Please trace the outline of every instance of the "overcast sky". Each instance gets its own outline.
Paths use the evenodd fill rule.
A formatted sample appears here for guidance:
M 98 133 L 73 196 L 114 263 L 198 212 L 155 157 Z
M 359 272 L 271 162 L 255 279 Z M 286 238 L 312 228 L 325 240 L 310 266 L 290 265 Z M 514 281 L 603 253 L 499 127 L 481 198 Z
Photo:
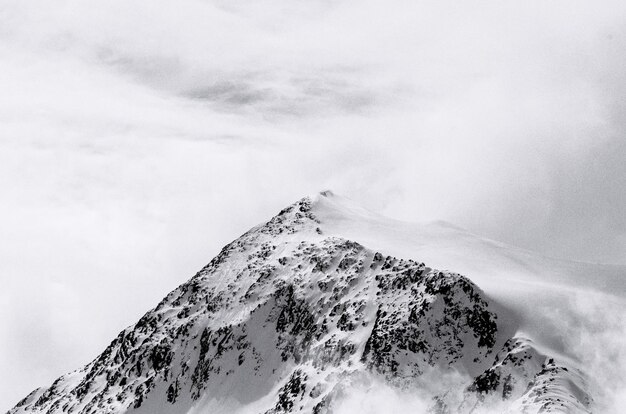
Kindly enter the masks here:
M 482 235 L 559 258 L 626 264 L 626 4 L 622 1 L 542 1 L 267 0 L 114 0 L 46 1 L 0 0 L 0 320 L 0 411 L 7 409 L 33 389 L 92 359 L 115 335 L 210 260 L 222 245 L 304 195 L 328 188 L 385 215 L 411 221 L 444 219 Z

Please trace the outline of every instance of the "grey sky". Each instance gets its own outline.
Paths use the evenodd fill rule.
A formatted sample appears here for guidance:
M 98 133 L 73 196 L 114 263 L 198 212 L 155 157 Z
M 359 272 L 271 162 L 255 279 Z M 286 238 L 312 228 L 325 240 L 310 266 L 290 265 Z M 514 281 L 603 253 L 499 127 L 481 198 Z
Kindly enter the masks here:
M 221 246 L 299 197 L 327 187 L 389 216 L 412 221 L 444 219 L 483 235 L 561 258 L 626 264 L 626 34 L 626 5 L 617 1 L 469 1 L 246 1 L 37 1 L 3 0 L 0 4 L 0 245 L 0 367 L 0 412 L 34 388 L 91 359 L 122 329 L 208 261 Z

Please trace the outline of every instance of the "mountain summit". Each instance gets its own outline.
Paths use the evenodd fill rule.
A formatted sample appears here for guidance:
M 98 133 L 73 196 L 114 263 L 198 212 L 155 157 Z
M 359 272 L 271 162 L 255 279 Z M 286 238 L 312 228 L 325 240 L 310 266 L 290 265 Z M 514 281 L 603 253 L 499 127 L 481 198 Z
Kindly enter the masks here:
M 122 331 L 98 357 L 84 367 L 58 378 L 51 386 L 34 390 L 8 413 L 260 413 L 346 413 L 345 403 L 356 391 L 374 393 L 382 387 L 390 387 L 397 396 L 417 396 L 430 413 L 524 412 L 529 414 L 549 412 L 589 413 L 594 404 L 586 373 L 560 349 L 550 347 L 549 334 L 536 340 L 522 310 L 532 307 L 533 300 L 508 291 L 539 278 L 534 270 L 527 279 L 519 278 L 527 265 L 550 269 L 556 281 L 563 279 L 563 265 L 543 259 L 534 262 L 530 253 L 485 240 L 445 223 L 410 225 L 378 216 L 326 191 L 291 204 L 266 223 L 256 226 L 228 245 L 197 274 L 169 294 L 134 325 Z M 438 269 L 447 260 L 473 272 L 469 277 L 451 271 Z M 497 269 L 508 266 L 515 278 L 498 278 Z M 622 283 L 608 272 L 603 282 L 606 287 Z M 491 289 L 483 291 L 478 285 L 481 280 Z

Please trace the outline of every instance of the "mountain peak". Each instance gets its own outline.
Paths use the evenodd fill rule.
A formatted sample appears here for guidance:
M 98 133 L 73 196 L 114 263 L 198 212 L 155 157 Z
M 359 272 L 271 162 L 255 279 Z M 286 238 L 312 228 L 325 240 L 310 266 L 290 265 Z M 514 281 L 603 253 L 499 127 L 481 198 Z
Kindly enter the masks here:
M 349 390 L 346 384 L 383 382 L 399 390 L 429 389 L 429 377 L 456 377 L 455 383 L 443 384 L 430 395 L 433 413 L 451 412 L 451 406 L 464 414 L 497 400 L 535 412 L 563 405 L 563 400 L 543 398 L 544 389 L 552 389 L 555 396 L 569 390 L 572 383 L 579 392 L 564 405 L 573 412 L 586 413 L 591 400 L 584 388 L 583 373 L 575 372 L 561 357 L 539 350 L 530 340 L 515 335 L 520 322 L 467 277 L 455 272 L 437 270 L 414 256 L 397 256 L 371 247 L 377 240 L 400 241 L 414 247 L 435 237 L 459 237 L 457 229 L 439 230 L 408 226 L 416 235 L 406 238 L 407 225 L 372 213 L 339 196 L 326 191 L 290 204 L 267 222 L 252 229 L 228 245 L 199 272 L 168 295 L 134 325 L 122 331 L 98 357 L 84 367 L 57 379 L 50 387 L 34 391 L 11 410 L 10 414 L 42 412 L 93 413 L 254 413 L 267 414 L 301 412 L 320 414 L 333 412 Z

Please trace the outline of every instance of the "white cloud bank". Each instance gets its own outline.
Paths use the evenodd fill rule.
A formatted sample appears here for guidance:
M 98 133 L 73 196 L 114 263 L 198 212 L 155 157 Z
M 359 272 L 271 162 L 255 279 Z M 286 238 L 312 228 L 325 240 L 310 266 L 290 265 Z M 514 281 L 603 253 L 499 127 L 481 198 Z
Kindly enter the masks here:
M 210 259 L 223 244 L 300 196 L 326 187 L 394 217 L 412 220 L 446 219 L 485 235 L 554 255 L 577 259 L 625 263 L 626 253 L 625 81 L 626 7 L 622 2 L 543 1 L 505 2 L 303 1 L 33 1 L 5 0 L 0 3 L 0 165 L 0 274 L 3 284 L 0 301 L 0 366 L 12 375 L 0 379 L 0 407 L 8 407 L 33 388 L 92 358 L 115 334 Z

